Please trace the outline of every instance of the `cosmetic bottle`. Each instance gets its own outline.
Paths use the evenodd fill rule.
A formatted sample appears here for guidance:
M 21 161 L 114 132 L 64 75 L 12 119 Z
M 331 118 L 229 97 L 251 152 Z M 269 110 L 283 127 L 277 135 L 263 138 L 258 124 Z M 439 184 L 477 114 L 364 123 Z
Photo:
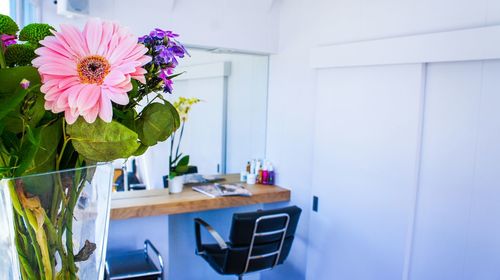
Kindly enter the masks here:
M 248 161 L 246 167 L 246 173 L 251 173 L 251 168 L 250 161 Z
M 247 176 L 248 172 L 246 170 L 242 170 L 240 174 L 240 182 L 246 182 L 247 178 Z
M 256 167 L 256 173 L 257 177 L 256 180 L 258 184 L 262 184 L 262 176 L 263 178 L 262 174 L 263 172 L 262 167 L 262 163 L 259 161 L 258 160 Z
M 269 184 L 269 174 L 268 170 L 269 166 L 267 161 L 264 165 L 263 169 L 262 170 L 262 184 L 266 185 Z
M 254 185 L 256 182 L 256 175 L 251 173 L 250 173 L 248 174 L 247 175 L 247 179 L 246 183 L 249 185 Z
M 252 160 L 250 164 L 250 169 L 249 174 L 255 174 L 256 170 L 256 161 L 254 160 Z
M 274 185 L 275 183 L 275 174 L 274 169 L 272 165 L 273 164 L 269 164 L 268 171 L 268 185 Z

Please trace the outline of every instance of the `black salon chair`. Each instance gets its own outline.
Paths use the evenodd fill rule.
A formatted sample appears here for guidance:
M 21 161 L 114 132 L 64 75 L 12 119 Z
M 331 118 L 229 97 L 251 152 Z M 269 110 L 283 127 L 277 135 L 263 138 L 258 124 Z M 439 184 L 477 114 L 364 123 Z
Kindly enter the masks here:
M 164 266 L 162 257 L 159 252 L 149 240 L 145 240 L 143 249 L 108 256 L 106 260 L 105 280 L 120 280 L 124 279 L 135 280 L 158 280 L 162 279 Z M 152 258 L 149 250 L 153 251 L 156 262 Z
M 223 238 L 207 223 L 200 219 L 195 219 L 196 249 L 196 254 L 201 256 L 218 273 L 224 275 L 237 275 L 238 279 L 242 279 L 243 275 L 248 273 L 272 269 L 277 265 L 282 264 L 286 259 L 290 251 L 299 219 L 301 212 L 301 208 L 294 206 L 279 209 L 244 213 L 238 213 L 233 215 L 231 231 L 230 230 L 229 242 L 225 242 Z M 215 240 L 217 244 L 203 244 L 201 236 L 201 227 L 202 225 Z

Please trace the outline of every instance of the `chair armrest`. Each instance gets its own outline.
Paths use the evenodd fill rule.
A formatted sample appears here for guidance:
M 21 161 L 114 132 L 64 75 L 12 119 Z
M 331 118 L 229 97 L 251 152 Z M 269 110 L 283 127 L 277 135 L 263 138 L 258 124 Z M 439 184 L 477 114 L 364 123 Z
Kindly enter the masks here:
M 164 266 L 163 259 L 161 255 L 157 249 L 150 241 L 151 240 L 146 239 L 144 243 L 144 252 L 147 256 L 148 254 L 148 247 L 155 253 L 160 265 L 160 268 L 163 275 Z
M 221 250 L 224 250 L 228 248 L 227 244 L 217 231 L 202 219 L 197 218 L 193 221 L 195 221 L 195 225 L 196 245 L 196 250 L 197 254 L 202 254 L 204 253 L 202 249 L 201 231 L 201 227 L 202 225 L 215 240 L 218 244 Z

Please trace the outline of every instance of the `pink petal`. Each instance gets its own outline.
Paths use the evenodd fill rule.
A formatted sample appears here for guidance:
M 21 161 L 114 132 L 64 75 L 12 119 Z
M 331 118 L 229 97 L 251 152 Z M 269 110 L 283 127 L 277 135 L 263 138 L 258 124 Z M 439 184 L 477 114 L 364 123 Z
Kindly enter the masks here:
M 113 68 L 113 70 L 119 71 L 123 73 L 131 73 L 135 72 L 135 69 L 137 66 L 141 66 L 136 62 L 127 62 L 129 63 L 125 63 Z
M 84 118 L 86 122 L 90 123 L 94 123 L 96 119 L 98 114 L 99 114 L 99 106 L 97 105 L 92 108 L 92 109 L 87 112 L 86 112 L 83 114 L 82 115 Z
M 74 57 L 74 54 L 69 47 L 69 45 L 68 47 L 64 41 L 64 44 L 57 38 L 61 35 L 57 35 L 57 37 L 55 36 L 48 36 L 41 40 L 40 43 L 41 44 L 47 48 L 64 56 L 69 58 Z M 40 48 L 36 50 L 35 51 L 36 54 L 43 55 L 38 53 L 41 48 Z
M 98 55 L 104 56 L 108 47 L 109 43 L 112 38 L 114 27 L 113 29 L 113 24 L 110 22 L 103 22 L 102 27 L 102 35 L 100 44 L 98 49 L 97 52 Z
M 62 108 L 67 109 L 65 108 L 69 107 L 68 105 L 68 95 L 64 93 L 60 94 L 55 104 L 58 108 Z
M 62 35 L 65 40 L 77 54 L 78 56 L 82 57 L 88 54 L 89 54 L 88 50 L 86 47 L 85 41 L 80 31 L 75 27 L 70 25 L 63 24 L 62 23 L 60 27 L 61 31 L 60 34 L 63 34 Z
M 51 63 L 49 64 L 45 64 L 39 67 L 39 71 L 42 73 L 46 74 L 61 75 L 77 75 L 76 66 L 72 65 L 67 65 L 55 63 Z
M 113 116 L 112 109 L 112 105 L 110 99 L 104 94 L 102 95 L 101 96 L 100 103 L 100 107 L 99 116 L 102 120 L 108 123 L 112 121 L 112 114 Z
M 103 94 L 106 94 L 110 99 L 112 101 L 117 104 L 121 105 L 125 105 L 129 103 L 129 98 L 127 94 L 128 93 L 115 93 L 108 89 L 103 89 Z
M 87 84 L 83 87 L 79 93 L 77 101 L 77 106 L 79 111 L 82 112 L 86 111 L 90 109 L 95 106 L 98 102 L 101 94 L 101 89 L 99 86 L 91 84 Z
M 48 90 L 53 87 L 57 85 L 58 84 L 58 80 L 52 79 L 54 80 L 48 80 L 47 82 L 43 83 L 43 84 L 40 89 L 41 92 L 43 93 L 47 93 Z
M 72 124 L 78 119 L 78 115 L 76 114 L 74 114 L 70 111 L 72 110 L 67 109 L 66 111 L 65 109 L 65 119 L 67 123 L 71 125 Z
M 64 54 L 60 52 L 50 48 L 46 47 L 41 47 L 37 49 L 36 48 L 35 52 L 38 56 L 55 57 L 60 57 L 70 59 L 72 59 L 72 56 L 68 53 Z M 57 48 L 61 48 L 63 47 L 57 46 Z M 65 50 L 62 52 L 66 52 L 66 50 Z
M 88 20 L 83 30 L 83 34 L 84 34 L 88 49 L 91 55 L 92 54 L 97 54 L 101 41 L 101 37 L 103 32 L 102 28 L 102 24 L 100 20 L 98 19 L 92 19 Z
M 127 56 L 133 49 L 137 44 L 137 39 L 133 37 L 128 37 L 130 38 L 126 38 L 123 42 L 120 42 L 109 56 L 108 59 L 111 64 L 113 64 Z
M 69 76 L 69 77 L 61 79 L 60 79 L 58 84 L 58 88 L 63 89 L 79 84 L 79 77 L 75 76 Z
M 146 84 L 146 80 L 144 75 L 132 75 L 131 77 L 136 80 L 143 84 Z
M 113 36 L 112 36 L 111 40 L 110 40 L 108 48 L 104 56 L 109 59 L 109 58 L 111 54 L 116 48 L 116 45 L 117 47 L 119 41 L 119 37 L 115 35 Z
M 124 81 L 125 81 L 126 77 L 125 76 L 122 72 L 118 71 L 114 71 L 112 70 L 106 77 L 104 80 L 104 84 L 109 85 L 116 85 Z
M 45 110 L 51 110 L 52 112 L 53 103 L 52 101 L 46 101 L 44 105 Z
M 78 107 L 78 97 L 80 93 L 86 86 L 85 84 L 79 84 L 72 87 L 71 90 L 68 90 L 68 106 L 73 109 L 77 109 Z

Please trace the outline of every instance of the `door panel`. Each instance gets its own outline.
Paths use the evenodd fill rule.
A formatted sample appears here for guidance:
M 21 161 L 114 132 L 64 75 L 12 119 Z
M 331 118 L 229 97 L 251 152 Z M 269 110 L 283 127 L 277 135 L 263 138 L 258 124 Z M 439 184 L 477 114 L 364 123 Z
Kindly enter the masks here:
M 404 263 L 405 249 L 415 187 L 416 159 L 419 135 L 421 81 L 422 65 L 400 65 L 393 66 L 354 68 L 339 68 L 319 71 L 313 171 L 313 195 L 319 196 L 319 212 L 312 212 L 311 216 L 307 275 L 309 279 L 340 280 L 401 279 Z

